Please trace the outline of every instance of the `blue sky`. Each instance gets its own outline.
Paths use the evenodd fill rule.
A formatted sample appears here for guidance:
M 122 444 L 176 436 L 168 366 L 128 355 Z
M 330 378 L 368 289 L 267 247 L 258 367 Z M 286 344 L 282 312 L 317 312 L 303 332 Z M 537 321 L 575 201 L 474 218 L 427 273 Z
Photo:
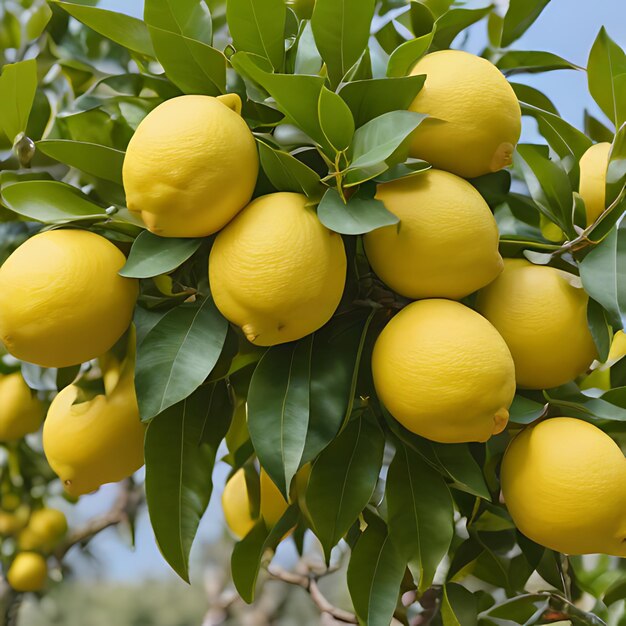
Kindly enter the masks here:
M 609 34 L 619 45 L 626 46 L 626 8 L 623 0 L 552 0 L 539 19 L 513 47 L 525 50 L 543 50 L 555 53 L 578 65 L 585 66 L 590 48 L 601 26 L 606 26 Z M 92 548 L 100 563 L 100 567 L 94 569 L 79 558 L 72 559 L 82 577 L 92 578 L 96 576 L 129 580 L 152 577 L 173 576 L 158 552 L 146 514 L 139 519 L 136 548 L 134 554 L 113 530 L 105 531 L 92 542 Z M 602 118 L 586 89 L 586 76 L 584 72 L 570 70 L 516 77 L 516 81 L 530 84 L 543 91 L 550 97 L 566 120 L 580 128 L 583 122 L 583 112 L 586 107 Z M 216 488 L 211 506 L 202 523 L 198 541 L 207 543 L 218 539 L 223 531 L 219 497 L 228 468 L 220 464 L 216 469 Z M 79 522 L 107 508 L 114 497 L 115 486 L 106 486 L 96 494 L 83 498 L 77 507 L 69 511 L 70 519 Z M 135 0 L 103 0 L 99 6 L 128 13 L 140 17 L 142 12 L 142 2 Z M 472 32 L 468 48 L 476 53 L 483 46 L 486 38 L 484 25 L 478 25 Z M 522 140 L 536 141 L 533 122 L 525 118 Z M 289 559 L 290 553 L 289 545 L 284 547 L 284 558 Z M 476 1 L 468 5 L 479 5 Z

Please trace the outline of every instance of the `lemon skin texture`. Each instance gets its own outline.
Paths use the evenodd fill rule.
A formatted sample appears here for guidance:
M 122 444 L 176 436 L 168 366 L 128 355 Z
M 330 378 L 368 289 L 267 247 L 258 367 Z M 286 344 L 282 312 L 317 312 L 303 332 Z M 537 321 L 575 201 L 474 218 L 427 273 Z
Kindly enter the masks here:
M 515 363 L 517 385 L 532 389 L 545 389 L 565 384 L 586 371 L 597 356 L 597 351 L 587 324 L 587 309 L 588 297 L 584 291 L 571 285 L 563 272 L 551 267 L 534 265 L 524 259 L 505 259 L 505 270 L 495 281 L 480 291 L 477 300 L 477 310 L 493 324 L 503 337 L 509 347 Z
M 241 327 L 248 340 L 257 345 L 270 346 L 299 339 L 317 330 L 331 318 L 341 300 L 346 278 L 346 254 L 341 236 L 323 226 L 312 209 L 306 206 L 308 200 L 304 195 L 293 193 L 275 193 L 256 198 L 225 228 L 217 235 L 209 257 L 209 282 L 216 306 L 229 321 Z
M 250 505 L 244 469 L 239 469 L 226 483 L 222 496 L 222 505 L 226 523 L 231 532 L 239 539 L 245 537 L 256 523 L 256 519 L 251 516 Z M 274 526 L 280 519 L 289 506 L 279 490 L 264 470 L 260 472 L 260 515 L 264 520 L 268 529 Z
M 68 527 L 66 518 L 63 512 L 56 509 L 48 508 L 43 508 L 33 512 L 25 529 L 20 534 L 18 542 L 20 549 L 25 550 L 36 550 L 51 551 L 60 542 L 67 532 Z
M 601 142 L 590 147 L 582 156 L 579 163 L 580 170 L 579 187 L 579 192 L 585 203 L 587 219 L 587 225 L 593 224 L 605 209 L 605 190 L 607 169 L 611 144 L 607 142 Z
M 508 509 L 517 527 L 532 540 L 551 549 L 568 554 L 604 553 L 626 558 L 626 460 L 619 447 L 607 434 L 589 423 L 569 417 L 546 419 L 523 430 L 510 444 L 504 456 L 501 473 L 502 492 Z
M 400 218 L 400 224 L 377 229 L 364 236 L 365 251 L 372 268 L 381 279 L 397 293 L 411 299 L 438 297 L 459 299 L 488 284 L 502 271 L 503 262 L 498 250 L 498 231 L 496 222 L 486 202 L 473 186 L 458 176 L 439 170 L 430 170 L 421 174 L 378 185 L 376 197 L 384 203 L 386 208 Z
M 133 370 L 130 366 L 124 371 L 114 386 L 110 376 L 107 381 L 107 393 L 98 395 L 90 400 L 73 404 L 78 397 L 79 389 L 73 385 L 67 387 L 60 392 L 51 403 L 43 430 L 43 443 L 44 451 L 50 465 L 63 483 L 66 491 L 73 497 L 96 491 L 102 484 L 119 481 L 131 475 L 144 464 L 143 446 L 145 433 L 145 427 L 140 420 L 133 378 Z
M 45 585 L 48 573 L 46 559 L 42 556 L 34 552 L 20 552 L 16 556 L 8 570 L 7 575 L 7 581 L 14 590 L 20 592 L 33 592 L 40 591 Z
M 515 379 L 513 361 L 505 342 L 489 322 L 474 311 L 457 302 L 440 299 L 415 301 L 399 312 L 382 331 L 376 342 L 372 357 L 372 370 L 375 387 L 379 397 L 392 416 L 411 432 L 437 442 L 455 443 L 487 440 L 504 429 L 508 421 L 508 409 L 515 394 Z
M 123 166 L 123 180 L 128 209 L 138 214 L 152 233 L 164 237 L 203 237 L 218 231 L 236 215 L 250 200 L 257 180 L 259 165 L 255 139 L 241 115 L 241 100 L 236 94 L 216 97 L 197 95 L 186 95 L 170 99 L 159 105 L 142 120 L 128 145 Z
M 29 239 L 10 255 L 0 269 L 0 336 L 8 351 L 19 359 L 45 367 L 68 367 L 96 358 L 111 348 L 129 326 L 138 293 L 138 280 L 120 277 L 118 272 L 125 262 L 125 257 L 116 246 L 103 237 L 87 231 L 62 229 L 44 232 Z
M 19 371 L 5 376 L 0 376 L 0 442 L 6 442 L 19 439 L 30 433 L 37 431 L 42 423 L 45 412 L 42 404 L 29 388 Z
M 477 177 L 511 165 L 513 152 L 521 131 L 521 109 L 515 93 L 501 72 L 487 60 L 463 51 L 453 50 L 444 50 L 425 55 L 413 68 L 410 75 L 426 74 L 425 84 L 411 105 L 410 110 L 430 115 L 420 124 L 411 137 L 410 152 L 412 157 L 424 159 L 436 167 L 467 178 Z

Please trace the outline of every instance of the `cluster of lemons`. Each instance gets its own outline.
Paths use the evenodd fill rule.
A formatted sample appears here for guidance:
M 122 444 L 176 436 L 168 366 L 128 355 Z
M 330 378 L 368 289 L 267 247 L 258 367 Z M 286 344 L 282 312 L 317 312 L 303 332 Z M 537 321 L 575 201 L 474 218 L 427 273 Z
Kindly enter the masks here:
M 541 389 L 562 384 L 585 372 L 598 355 L 586 321 L 587 296 L 570 274 L 520 259 L 502 259 L 498 251 L 498 229 L 490 207 L 467 180 L 509 166 L 521 129 L 521 112 L 515 93 L 499 70 L 486 60 L 464 52 L 448 50 L 426 55 L 411 72 L 427 78 L 410 109 L 429 115 L 410 138 L 410 155 L 433 164 L 427 172 L 378 185 L 377 198 L 401 219 L 399 225 L 378 229 L 364 236 L 364 248 L 374 272 L 391 290 L 413 301 L 390 320 L 377 339 L 371 364 L 378 396 L 395 419 L 413 433 L 444 443 L 483 441 L 505 429 L 516 387 Z M 347 262 L 342 237 L 320 224 L 313 204 L 301 193 L 271 193 L 252 200 L 260 168 L 254 137 L 241 116 L 242 101 L 236 94 L 217 97 L 183 95 L 160 104 L 140 123 L 127 148 L 122 172 L 127 204 L 152 233 L 165 237 L 214 237 L 207 269 L 212 296 L 219 310 L 255 345 L 270 346 L 299 339 L 322 327 L 335 313 L 345 289 Z M 66 228 L 46 231 L 29 239 L 0 267 L 0 336 L 11 355 L 47 367 L 65 367 L 100 358 L 106 392 L 83 402 L 76 384 L 63 389 L 51 403 L 44 427 L 44 448 L 49 461 L 70 494 L 79 495 L 128 475 L 142 465 L 144 428 L 140 423 L 133 381 L 133 354 L 121 364 L 108 353 L 128 328 L 138 293 L 137 281 L 117 274 L 126 258 L 114 244 L 94 232 Z M 618 446 L 600 430 L 580 420 L 560 417 L 529 427 L 513 441 L 506 454 L 502 474 L 503 493 L 513 519 L 523 533 L 545 545 L 568 553 L 603 552 L 623 555 L 626 462 Z M 594 146 L 581 161 L 581 188 L 590 222 L 603 210 L 608 148 Z M 265 474 L 261 473 L 261 515 L 271 521 L 285 502 Z M 244 474 L 235 474 L 229 484 L 227 501 L 248 502 Z M 230 524 L 236 534 L 243 534 L 252 521 L 249 517 Z

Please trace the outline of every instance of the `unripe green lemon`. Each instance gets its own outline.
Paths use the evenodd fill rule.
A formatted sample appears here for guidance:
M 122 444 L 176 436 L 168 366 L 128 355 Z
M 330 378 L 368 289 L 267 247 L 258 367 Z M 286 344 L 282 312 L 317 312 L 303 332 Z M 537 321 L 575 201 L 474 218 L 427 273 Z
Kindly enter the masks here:
M 0 375 L 0 441 L 5 442 L 19 439 L 30 433 L 37 431 L 42 423 L 45 411 L 43 405 L 30 389 L 19 371 L 5 376 Z
M 513 152 L 521 131 L 521 109 L 515 93 L 499 69 L 485 59 L 463 51 L 455 50 L 442 50 L 425 55 L 412 69 L 411 75 L 426 74 L 425 84 L 411 105 L 410 110 L 428 114 L 428 118 L 423 121 L 412 135 L 410 150 L 411 156 L 429 161 L 434 167 L 468 178 L 477 177 L 511 165 Z
M 372 373 L 378 396 L 394 418 L 410 431 L 431 440 L 446 443 L 485 441 L 505 428 L 509 417 L 508 409 L 515 395 L 515 378 L 513 361 L 504 340 L 487 320 L 474 311 L 457 302 L 440 299 L 429 299 L 411 303 L 392 318 L 377 339 L 372 356 Z
M 7 580 L 9 584 L 15 591 L 22 592 L 33 592 L 40 591 L 45 585 L 47 577 L 47 563 L 43 556 L 34 552 L 20 552 L 16 556 L 8 570 L 7 575 Z

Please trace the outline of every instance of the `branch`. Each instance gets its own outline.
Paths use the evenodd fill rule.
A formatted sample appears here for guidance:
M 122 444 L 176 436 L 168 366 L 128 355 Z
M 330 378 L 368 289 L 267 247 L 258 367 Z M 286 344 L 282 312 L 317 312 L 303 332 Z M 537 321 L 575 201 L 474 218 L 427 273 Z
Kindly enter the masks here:
M 317 583 L 318 579 L 328 574 L 332 573 L 335 569 L 330 569 L 318 575 L 312 574 L 310 570 L 307 575 L 303 575 L 287 571 L 275 566 L 267 570 L 270 575 L 274 578 L 293 585 L 300 586 L 308 592 L 312 600 L 321 612 L 329 615 L 338 621 L 350 624 L 358 624 L 356 616 L 352 613 L 339 608 L 330 603 L 322 593 Z

